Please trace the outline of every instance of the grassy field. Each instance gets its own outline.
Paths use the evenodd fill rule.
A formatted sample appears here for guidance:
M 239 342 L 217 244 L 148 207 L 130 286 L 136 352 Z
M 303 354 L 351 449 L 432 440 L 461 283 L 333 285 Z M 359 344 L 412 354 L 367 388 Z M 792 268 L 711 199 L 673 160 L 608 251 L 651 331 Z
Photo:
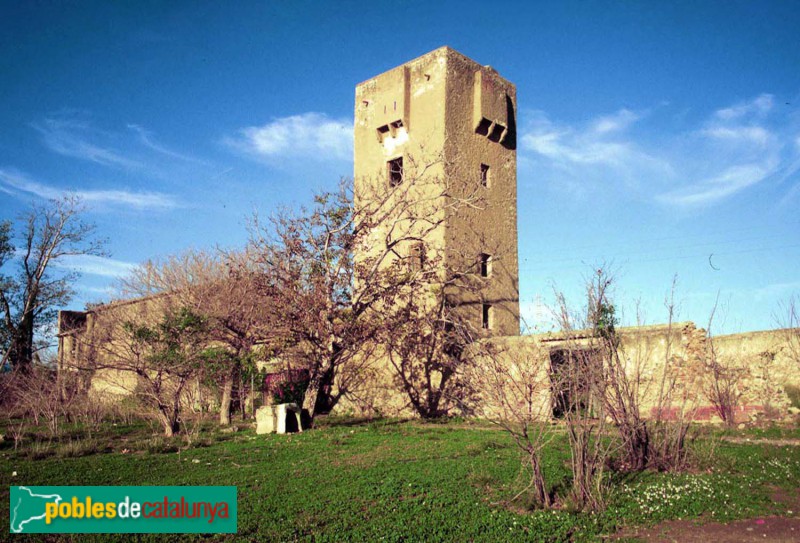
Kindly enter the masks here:
M 205 432 L 190 449 L 178 448 L 179 443 L 151 437 L 145 426 L 110 426 L 87 442 L 68 436 L 59 444 L 21 447 L 16 453 L 7 439 L 0 451 L 0 507 L 8 511 L 9 485 L 237 485 L 239 498 L 238 535 L 60 536 L 57 541 L 153 541 L 222 540 L 267 541 L 307 540 L 326 541 L 592 541 L 626 527 L 650 524 L 667 519 L 727 520 L 765 515 L 798 516 L 771 498 L 776 492 L 795 493 L 800 485 L 800 446 L 722 441 L 720 433 L 696 441 L 698 469 L 682 476 L 648 472 L 611 481 L 612 493 L 608 509 L 599 515 L 565 511 L 527 511 L 525 497 L 510 505 L 507 500 L 521 488 L 518 453 L 506 435 L 483 423 L 457 421 L 441 424 L 389 420 L 368 422 L 340 420 L 303 434 L 258 436 L 249 428 L 235 433 Z M 547 478 L 560 488 L 568 484 L 568 451 L 565 439 L 559 434 L 547 451 L 545 467 Z M 788 440 L 800 437 L 796 428 L 736 433 L 737 439 L 781 438 Z M 42 541 L 41 536 L 4 535 L 12 541 Z M 715 448 L 715 459 L 710 462 L 710 448 Z

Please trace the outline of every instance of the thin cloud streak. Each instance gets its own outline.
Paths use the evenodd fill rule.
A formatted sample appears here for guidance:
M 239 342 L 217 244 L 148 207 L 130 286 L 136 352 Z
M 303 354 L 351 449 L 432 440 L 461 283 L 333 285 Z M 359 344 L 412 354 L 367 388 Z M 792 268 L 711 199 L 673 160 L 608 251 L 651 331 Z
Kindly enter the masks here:
M 30 125 L 41 134 L 43 142 L 49 149 L 59 154 L 93 162 L 102 165 L 127 169 L 138 169 L 143 167 L 142 163 L 126 156 L 116 150 L 106 146 L 102 146 L 90 140 L 92 137 L 96 138 L 100 133 L 87 122 L 65 117 L 51 117 Z
M 183 161 L 196 163 L 199 164 L 207 164 L 207 162 L 197 158 L 174 151 L 155 141 L 151 132 L 140 126 L 135 124 L 128 124 L 127 127 L 137 134 L 140 143 L 149 149 L 171 158 L 175 158 Z
M 142 210 L 165 210 L 179 207 L 178 203 L 171 195 L 155 192 L 133 192 L 122 190 L 89 190 L 85 189 L 65 190 L 35 181 L 18 172 L 0 169 L 0 190 L 9 194 L 27 193 L 46 199 L 55 199 L 69 193 L 74 194 L 87 203 L 114 205 Z
M 92 275 L 111 278 L 119 278 L 129 275 L 135 269 L 137 265 L 133 263 L 92 255 L 68 255 L 54 261 L 54 265 L 60 269 Z
M 748 165 L 736 166 L 727 169 L 717 176 L 677 191 L 659 195 L 657 199 L 662 202 L 682 206 L 700 205 L 715 202 L 736 193 L 760 182 L 769 176 L 774 170 L 753 164 Z

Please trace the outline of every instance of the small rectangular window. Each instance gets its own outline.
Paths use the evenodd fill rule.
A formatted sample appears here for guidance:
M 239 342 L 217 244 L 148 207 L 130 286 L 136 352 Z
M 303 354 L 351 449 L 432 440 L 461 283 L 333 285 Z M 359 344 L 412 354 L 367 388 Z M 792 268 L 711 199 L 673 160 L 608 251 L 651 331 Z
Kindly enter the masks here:
M 491 267 L 492 263 L 491 259 L 491 255 L 483 253 L 479 255 L 479 272 L 481 277 L 488 278 L 491 274 Z
M 480 164 L 480 182 L 483 187 L 488 187 L 489 183 L 490 167 L 486 164 Z
M 409 257 L 410 259 L 409 266 L 412 272 L 419 272 L 423 270 L 425 263 L 425 250 L 423 242 L 417 242 L 417 243 L 412 244 Z
M 492 306 L 489 304 L 483 304 L 482 307 L 482 325 L 481 323 L 482 328 L 488 330 L 492 328 Z
M 483 136 L 488 136 L 492 123 L 489 119 L 483 118 L 478 124 L 475 130 L 476 133 Z
M 398 158 L 388 161 L 387 165 L 388 177 L 390 187 L 395 187 L 399 185 L 403 182 L 403 158 L 399 156 Z
M 505 126 L 499 123 L 495 123 L 492 128 L 491 132 L 487 135 L 489 139 L 494 142 L 500 142 L 505 134 Z

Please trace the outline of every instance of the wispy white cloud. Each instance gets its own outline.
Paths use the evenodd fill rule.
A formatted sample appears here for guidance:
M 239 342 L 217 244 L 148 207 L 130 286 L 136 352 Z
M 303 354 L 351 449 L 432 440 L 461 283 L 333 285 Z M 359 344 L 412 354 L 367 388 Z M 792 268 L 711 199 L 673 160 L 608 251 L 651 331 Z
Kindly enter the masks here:
M 662 202 L 684 206 L 712 203 L 738 192 L 765 179 L 774 169 L 756 164 L 747 164 L 728 168 L 716 176 L 674 191 L 661 194 L 657 197 Z
M 309 112 L 297 115 L 279 118 L 260 126 L 252 126 L 239 129 L 237 136 L 225 138 L 223 142 L 234 148 L 255 156 L 266 158 L 297 157 L 319 160 L 352 160 L 352 120 L 333 119 L 322 113 Z
M 77 291 L 85 297 L 98 296 L 105 298 L 109 298 L 117 294 L 117 289 L 111 286 L 102 287 L 88 286 L 81 285 L 76 287 Z
M 613 114 L 601 116 L 579 125 L 558 124 L 541 111 L 533 112 L 520 137 L 522 160 L 529 160 L 539 175 L 574 192 L 587 193 L 601 187 L 605 191 L 613 189 L 622 181 L 624 189 L 665 204 L 682 207 L 712 205 L 767 180 L 780 183 L 795 175 L 800 167 L 800 146 L 797 128 L 787 119 L 779 117 L 774 110 L 772 95 L 763 94 L 751 100 L 716 110 L 696 125 L 676 133 L 667 128 L 649 127 L 650 138 L 642 137 L 644 130 L 638 130 L 640 122 L 646 119 L 652 126 L 655 122 L 648 114 L 622 109 Z
M 598 133 L 604 133 L 617 131 L 626 129 L 632 124 L 641 118 L 641 114 L 637 113 L 625 108 L 623 108 L 614 114 L 600 117 L 594 121 L 593 126 L 594 131 Z
M 118 170 L 135 171 L 139 174 L 161 179 L 174 179 L 176 174 L 184 176 L 191 166 L 211 166 L 210 162 L 189 154 L 175 150 L 157 140 L 156 136 L 146 128 L 138 124 L 130 123 L 124 127 L 116 129 L 100 129 L 88 113 L 68 111 L 53 114 L 30 125 L 41 135 L 42 141 L 47 148 L 58 154 Z
M 46 199 L 58 198 L 67 193 L 75 194 L 85 202 L 92 204 L 105 204 L 140 209 L 172 209 L 180 205 L 172 195 L 156 192 L 133 192 L 125 190 L 92 190 L 84 189 L 66 190 L 36 181 L 21 173 L 10 170 L 0 169 L 0 190 L 9 194 L 27 193 Z
M 205 161 L 192 156 L 175 151 L 156 141 L 152 133 L 141 126 L 136 124 L 128 124 L 127 127 L 136 134 L 140 143 L 147 148 L 165 156 L 188 162 L 192 162 L 200 164 L 206 164 Z
M 92 255 L 69 255 L 60 258 L 54 262 L 55 266 L 61 269 L 92 275 L 111 278 L 116 278 L 123 277 L 129 274 L 132 270 L 136 268 L 136 264 L 128 262 L 117 260 L 111 258 Z
M 612 115 L 599 117 L 579 126 L 560 124 L 551 120 L 541 111 L 529 112 L 529 118 L 520 140 L 522 150 L 533 153 L 527 157 L 534 162 L 533 167 L 542 175 L 549 177 L 551 181 L 577 192 L 582 192 L 590 185 L 605 185 L 610 180 L 621 181 L 629 187 L 637 187 L 642 181 L 653 176 L 668 177 L 673 175 L 673 167 L 669 162 L 638 145 L 628 134 L 628 129 L 643 116 L 624 109 Z
M 140 168 L 144 165 L 139 161 L 128 156 L 107 144 L 102 144 L 97 141 L 103 139 L 110 139 L 109 135 L 98 130 L 87 121 L 72 117 L 61 115 L 47 118 L 40 122 L 32 123 L 32 127 L 40 133 L 44 144 L 53 151 L 59 154 L 90 161 L 107 166 L 121 167 L 127 169 Z
M 707 137 L 719 140 L 727 140 L 733 143 L 739 142 L 764 146 L 770 142 L 771 134 L 768 130 L 760 126 L 711 126 L 702 130 L 701 133 Z
M 763 116 L 772 110 L 774 102 L 774 97 L 770 94 L 764 93 L 752 100 L 739 103 L 733 106 L 723 108 L 716 111 L 715 115 L 718 119 L 727 120 L 734 120 L 749 115 L 754 114 L 759 116 Z

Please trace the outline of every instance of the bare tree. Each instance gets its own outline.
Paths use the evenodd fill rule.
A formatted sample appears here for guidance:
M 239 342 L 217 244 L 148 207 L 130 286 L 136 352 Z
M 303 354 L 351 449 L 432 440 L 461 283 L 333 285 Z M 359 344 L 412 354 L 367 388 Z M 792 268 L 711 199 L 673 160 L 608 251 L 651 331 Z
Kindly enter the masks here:
M 587 321 L 609 324 L 610 314 L 598 315 L 596 303 L 599 298 L 590 288 L 589 305 L 586 317 L 581 317 L 570 310 L 563 294 L 556 293 L 557 305 L 556 316 L 565 339 L 558 351 L 550 353 L 550 375 L 555 396 L 554 405 L 560 409 L 566 426 L 571 455 L 572 483 L 570 499 L 574 507 L 579 510 L 601 510 L 605 505 L 605 470 L 611 455 L 618 447 L 618 441 L 606 435 L 607 410 L 604 351 L 602 345 L 595 341 L 596 330 L 592 330 Z M 604 280 L 597 284 L 608 287 Z
M 279 212 L 267 225 L 255 218 L 251 233 L 250 251 L 266 280 L 259 283 L 261 292 L 273 298 L 272 309 L 279 318 L 276 328 L 287 346 L 296 346 L 296 364 L 308 369 L 310 379 L 303 406 L 313 418 L 316 413 L 328 411 L 338 399 L 330 395 L 337 368 L 353 359 L 362 344 L 370 340 L 371 330 L 364 316 L 369 304 L 356 299 L 351 289 L 354 283 L 354 264 L 352 252 L 356 237 L 351 194 L 343 183 L 338 192 L 317 194 L 313 210 L 302 209 L 296 214 L 286 211 Z
M 638 303 L 636 312 L 637 324 L 635 331 L 624 334 L 617 329 L 616 305 L 610 292 L 615 281 L 604 265 L 597 269 L 588 283 L 588 342 L 601 356 L 600 372 L 596 376 L 599 380 L 596 387 L 605 412 L 619 432 L 624 453 L 622 468 L 639 471 L 649 467 L 668 470 L 680 470 L 686 467 L 688 452 L 686 444 L 690 423 L 698 405 L 697 379 L 705 360 L 705 338 L 698 342 L 695 328 L 678 329 L 674 326 L 676 278 L 665 302 L 668 318 L 667 324 L 658 334 L 666 339 L 662 345 L 663 353 L 657 354 L 647 339 L 648 333 Z M 680 353 L 678 349 L 682 335 L 686 339 L 685 352 Z M 650 415 L 643 410 L 649 405 Z
M 616 329 L 618 323 L 615 306 L 610 296 L 610 289 L 613 283 L 613 278 L 603 266 L 595 272 L 588 288 L 588 318 L 594 340 L 598 343 L 603 355 L 603 371 L 600 373 L 602 396 L 608 416 L 612 419 L 620 432 L 626 456 L 625 462 L 631 470 L 641 470 L 648 466 L 650 447 L 650 436 L 648 427 L 640 408 L 641 389 L 641 371 L 637 368 L 629 369 L 627 358 L 621 348 L 621 340 Z
M 747 372 L 747 367 L 737 366 L 733 360 L 728 357 L 721 356 L 715 343 L 712 331 L 713 324 L 718 305 L 718 300 L 712 310 L 707 328 L 708 334 L 707 351 L 705 359 L 705 380 L 704 385 L 705 395 L 714 408 L 717 414 L 727 426 L 731 427 L 736 424 L 736 412 L 741 402 L 743 391 L 742 384 Z
M 461 404 L 463 383 L 458 377 L 460 367 L 467 363 L 464 355 L 465 349 L 480 336 L 473 323 L 459 309 L 456 303 L 448 298 L 440 288 L 407 296 L 402 296 L 397 300 L 398 310 L 392 315 L 393 319 L 380 329 L 379 335 L 399 386 L 408 399 L 413 410 L 422 418 L 436 418 L 447 414 L 449 405 Z
M 659 470 L 680 471 L 687 467 L 688 453 L 687 439 L 699 401 L 697 390 L 698 373 L 702 367 L 704 352 L 699 347 L 704 344 L 704 335 L 702 330 L 691 329 L 682 331 L 690 336 L 687 339 L 686 352 L 681 356 L 676 354 L 674 317 L 676 313 L 675 294 L 677 278 L 674 278 L 669 295 L 665 301 L 668 318 L 664 353 L 661 367 L 654 372 L 658 389 L 654 403 L 652 420 L 648 421 L 650 438 L 650 449 L 649 458 L 651 466 Z M 703 342 L 697 342 L 698 334 L 702 335 Z M 652 353 L 642 353 L 650 359 Z
M 121 313 L 114 318 L 107 316 L 94 332 L 99 337 L 95 344 L 99 351 L 89 370 L 108 370 L 136 376 L 133 391 L 151 411 L 163 428 L 165 436 L 172 437 L 179 429 L 184 390 L 206 361 L 207 341 L 207 320 L 186 307 L 174 306 L 166 300 L 158 313 L 153 308 L 137 315 Z
M 267 282 L 261 286 L 272 295 L 274 313 L 279 316 L 275 329 L 285 338 L 285 344 L 295 346 L 299 365 L 309 370 L 310 381 L 303 406 L 312 416 L 329 411 L 354 383 L 341 378 L 363 375 L 370 358 L 365 352 L 389 326 L 397 330 L 401 297 L 420 291 L 422 274 L 409 272 L 410 250 L 421 245 L 440 227 L 454 205 L 467 205 L 473 197 L 468 194 L 450 195 L 448 186 L 430 172 L 441 161 L 416 162 L 408 156 L 402 182 L 387 187 L 379 182 L 374 188 L 365 183 L 355 195 L 349 183 L 343 181 L 336 192 L 317 194 L 312 209 L 296 212 L 282 211 L 265 224 L 255 219 L 251 234 L 250 254 L 254 254 Z M 441 258 L 431 250 L 428 258 Z M 339 371 L 347 365 L 348 372 Z
M 532 489 L 534 502 L 540 507 L 552 506 L 553 499 L 548 490 L 542 462 L 542 453 L 553 437 L 549 420 L 551 416 L 551 383 L 549 373 L 549 361 L 546 351 L 537 343 L 523 346 L 513 343 L 509 345 L 500 342 L 480 341 L 468 346 L 469 356 L 473 361 L 467 369 L 468 380 L 476 384 L 479 396 L 471 399 L 481 405 L 480 414 L 510 434 L 523 456 L 522 462 L 529 474 L 528 483 L 511 501 Z
M 784 330 L 786 345 L 785 349 L 788 357 L 794 364 L 797 369 L 800 369 L 800 297 L 792 296 L 780 309 L 781 314 L 777 316 L 776 321 L 779 327 Z
M 95 227 L 83 221 L 82 216 L 85 210 L 77 196 L 66 196 L 42 206 L 35 206 L 22 218 L 19 249 L 13 245 L 11 223 L 5 222 L 0 225 L 0 274 L 0 308 L 3 318 L 3 340 L 7 358 L 13 368 L 26 372 L 30 370 L 36 350 L 35 335 L 44 326 L 52 322 L 56 314 L 56 308 L 67 303 L 73 294 L 72 285 L 77 277 L 75 272 L 54 272 L 54 265 L 70 256 L 85 255 L 104 255 L 103 243 L 94 237 Z M 3 269 L 17 264 L 17 274 L 5 275 Z
M 13 391 L 16 407 L 24 418 L 32 419 L 37 426 L 42 421 L 47 428 L 51 438 L 57 437 L 65 414 L 65 406 L 60 396 L 57 378 L 52 369 L 42 367 L 37 365 L 32 367 L 27 373 L 21 374 L 17 380 Z
M 273 332 L 275 314 L 270 288 L 261 288 L 270 282 L 262 277 L 253 264 L 253 259 L 247 254 L 234 251 L 218 251 L 214 252 L 193 250 L 158 262 L 150 261 L 137 269 L 121 283 L 124 293 L 142 296 L 155 293 L 168 293 L 174 302 L 204 317 L 207 344 L 206 362 L 201 371 L 203 380 L 217 383 L 221 391 L 219 422 L 224 425 L 230 424 L 232 402 L 236 386 L 240 397 L 244 395 L 242 375 L 254 372 L 257 347 L 268 344 Z

